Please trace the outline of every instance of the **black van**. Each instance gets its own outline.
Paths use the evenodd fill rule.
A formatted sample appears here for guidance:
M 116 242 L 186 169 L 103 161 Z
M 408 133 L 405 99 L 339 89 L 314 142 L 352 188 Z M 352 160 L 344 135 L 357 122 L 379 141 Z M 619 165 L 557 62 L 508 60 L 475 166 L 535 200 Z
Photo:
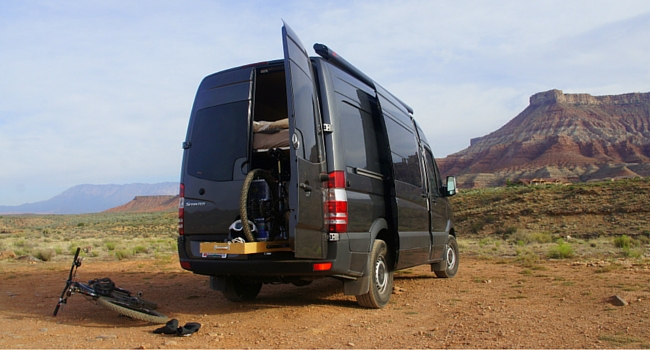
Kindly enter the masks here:
M 182 163 L 178 247 L 181 267 L 194 273 L 210 276 L 210 286 L 232 301 L 254 300 L 264 283 L 292 283 L 301 287 L 322 276 L 341 279 L 345 295 L 355 295 L 360 305 L 371 308 L 386 306 L 392 292 L 393 271 L 427 263 L 438 277 L 452 277 L 458 272 L 459 258 L 452 212 L 447 198 L 456 192 L 455 177 L 448 177 L 443 183 L 426 137 L 412 116 L 412 109 L 323 44 L 313 45 L 320 57 L 310 57 L 294 32 L 285 23 L 283 30 L 284 59 L 241 66 L 207 76 L 200 84 L 191 113 Z

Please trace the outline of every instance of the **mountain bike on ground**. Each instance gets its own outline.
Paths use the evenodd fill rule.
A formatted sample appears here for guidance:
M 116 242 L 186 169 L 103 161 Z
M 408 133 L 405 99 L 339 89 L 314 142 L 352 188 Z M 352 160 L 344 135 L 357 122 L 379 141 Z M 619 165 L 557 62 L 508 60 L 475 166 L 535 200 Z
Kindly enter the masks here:
M 115 286 L 114 282 L 108 278 L 104 278 L 91 280 L 86 284 L 80 282 L 76 280 L 76 271 L 81 265 L 83 257 L 79 257 L 80 252 L 80 248 L 77 248 L 65 287 L 58 302 L 52 316 L 56 316 L 60 308 L 66 304 L 69 297 L 74 294 L 82 294 L 89 300 L 125 316 L 153 323 L 167 323 L 168 317 L 156 311 L 157 305 L 156 303 L 142 299 L 141 291 L 134 295 L 129 291 Z

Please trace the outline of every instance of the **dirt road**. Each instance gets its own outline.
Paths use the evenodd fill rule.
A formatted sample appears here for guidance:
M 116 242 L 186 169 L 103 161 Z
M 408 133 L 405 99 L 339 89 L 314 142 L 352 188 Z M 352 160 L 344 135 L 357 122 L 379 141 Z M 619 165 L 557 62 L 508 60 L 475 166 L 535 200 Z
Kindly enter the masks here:
M 453 279 L 438 279 L 423 266 L 396 275 L 396 289 L 388 306 L 381 310 L 360 309 L 352 296 L 343 296 L 340 282 L 332 279 L 319 280 L 303 288 L 290 285 L 265 285 L 258 299 L 249 303 L 232 303 L 207 287 L 207 277 L 194 275 L 180 269 L 177 262 L 143 261 L 111 262 L 85 261 L 78 274 L 81 280 L 108 276 L 126 289 L 143 291 L 146 299 L 158 302 L 160 311 L 184 323 L 199 322 L 203 328 L 191 337 L 162 336 L 151 333 L 158 326 L 125 318 L 75 295 L 55 319 L 51 315 L 67 276 L 68 264 L 58 263 L 3 262 L 0 266 L 0 348 L 351 348 L 575 348 L 650 347 L 650 271 L 647 265 L 634 265 L 628 262 L 612 265 L 546 261 L 540 269 L 532 270 L 510 263 L 464 257 L 458 276 Z M 625 306 L 614 306 L 605 299 L 617 294 L 630 303 Z

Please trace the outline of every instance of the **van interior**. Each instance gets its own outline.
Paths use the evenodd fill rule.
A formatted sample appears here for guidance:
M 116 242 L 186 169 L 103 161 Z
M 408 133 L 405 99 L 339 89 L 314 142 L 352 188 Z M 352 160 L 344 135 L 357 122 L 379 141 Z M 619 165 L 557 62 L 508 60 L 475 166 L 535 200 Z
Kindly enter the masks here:
M 257 69 L 252 102 L 252 140 L 251 147 L 249 172 L 255 169 L 263 169 L 271 175 L 273 184 L 262 178 L 253 180 L 248 195 L 247 208 L 241 210 L 249 210 L 248 218 L 256 224 L 259 236 L 265 236 L 259 232 L 261 227 L 273 227 L 274 232 L 269 232 L 269 239 L 288 239 L 288 221 L 270 217 L 280 215 L 287 218 L 288 210 L 288 197 L 286 185 L 290 178 L 289 153 L 289 133 L 287 100 L 285 74 L 283 65 L 276 65 Z M 277 222 L 282 222 L 278 228 Z M 256 237 L 262 241 L 263 237 Z

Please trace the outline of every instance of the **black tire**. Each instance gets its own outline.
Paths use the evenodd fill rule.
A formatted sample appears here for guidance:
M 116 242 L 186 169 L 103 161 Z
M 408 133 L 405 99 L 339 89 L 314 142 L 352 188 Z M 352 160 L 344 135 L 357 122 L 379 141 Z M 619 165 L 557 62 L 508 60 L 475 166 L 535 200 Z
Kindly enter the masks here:
M 228 276 L 226 279 L 225 289 L 221 292 L 228 300 L 235 302 L 241 302 L 253 300 L 257 297 L 261 290 L 262 286 L 262 282 L 249 282 L 243 281 L 239 278 L 235 276 Z
M 459 266 L 459 254 L 458 245 L 456 240 L 454 236 L 450 235 L 448 240 L 447 249 L 444 253 L 446 257 L 445 269 L 440 271 L 434 271 L 437 277 L 442 278 L 453 278 L 457 274 Z
M 356 300 L 360 306 L 367 308 L 381 309 L 389 302 L 392 293 L 393 285 L 393 271 L 390 270 L 390 264 L 387 245 L 383 240 L 375 240 L 369 259 L 367 271 L 370 273 L 370 287 L 368 292 L 364 294 L 356 296 Z
M 313 282 L 312 280 L 296 280 L 291 282 L 294 286 L 299 287 L 307 286 Z
M 98 304 L 123 315 L 151 323 L 162 324 L 166 323 L 169 319 L 168 317 L 156 311 L 148 309 L 140 309 L 132 307 L 115 299 L 108 297 L 100 297 L 96 300 Z
M 242 231 L 244 235 L 244 239 L 249 242 L 254 242 L 258 240 L 254 237 L 248 224 L 250 208 L 249 207 L 249 197 L 250 187 L 253 181 L 257 179 L 261 179 L 265 180 L 270 189 L 271 203 L 275 203 L 275 198 L 276 196 L 273 185 L 274 181 L 270 173 L 262 169 L 254 169 L 248 173 L 243 184 L 240 197 L 240 217 L 242 224 Z

